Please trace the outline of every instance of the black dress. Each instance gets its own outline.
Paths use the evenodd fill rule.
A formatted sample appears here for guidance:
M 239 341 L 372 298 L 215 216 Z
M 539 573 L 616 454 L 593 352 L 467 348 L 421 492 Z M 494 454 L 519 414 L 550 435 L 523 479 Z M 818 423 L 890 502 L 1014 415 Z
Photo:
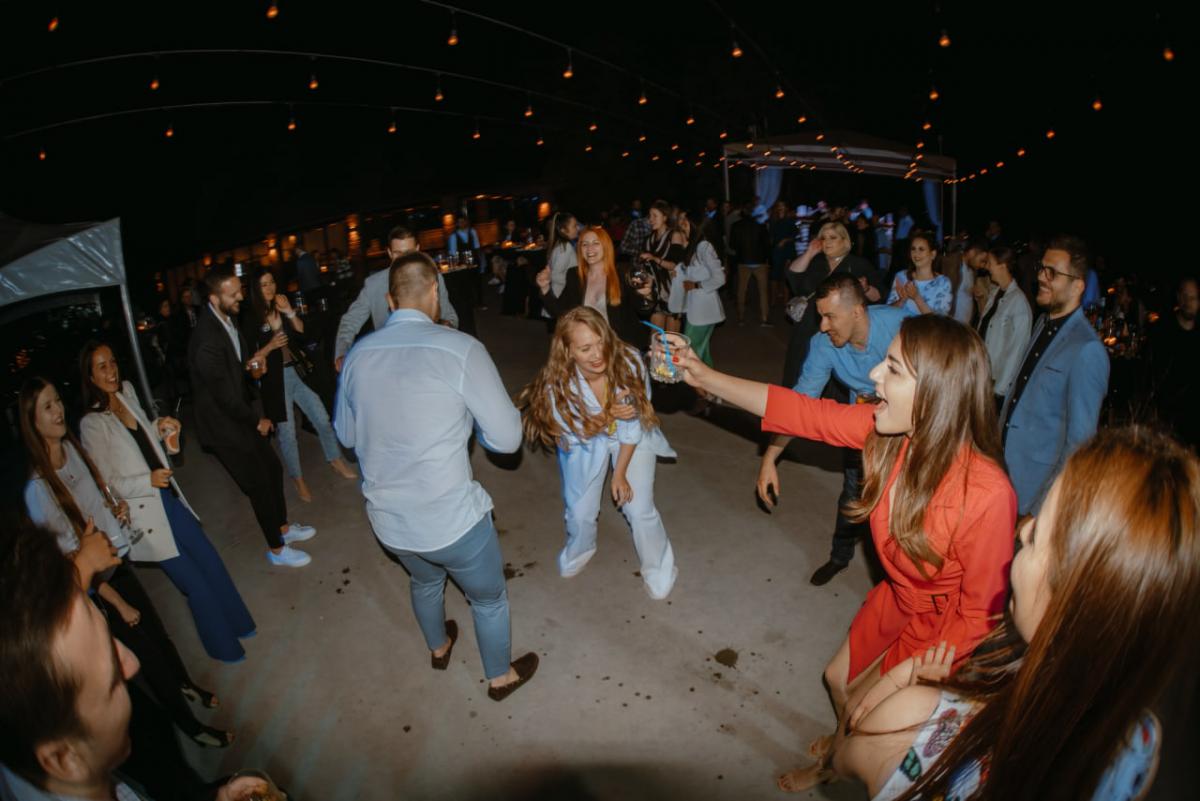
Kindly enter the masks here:
M 287 420 L 287 414 L 284 385 L 285 349 L 280 348 L 271 351 L 267 357 L 267 371 L 259 380 L 259 389 L 264 415 L 276 424 Z M 271 341 L 275 334 L 268 321 L 257 322 L 252 310 L 248 308 L 241 318 L 241 327 L 242 335 L 249 344 L 252 352 L 256 351 Z M 288 349 L 297 349 L 303 347 L 305 340 L 294 328 L 289 318 L 281 314 L 280 318 L 283 330 L 288 336 Z M 250 352 L 244 355 L 249 358 Z
M 631 285 L 622 276 L 621 285 L 621 303 L 617 306 L 608 305 L 606 311 L 609 325 L 622 340 L 641 351 L 645 351 L 649 343 L 649 328 L 640 321 L 649 317 L 653 309 L 642 311 L 640 307 L 643 299 Z M 566 274 L 566 282 L 562 293 L 556 297 L 551 290 L 541 295 L 543 305 L 550 314 L 557 318 L 583 303 L 583 290 L 578 267 L 571 267 Z
M 811 338 L 819 331 L 819 324 L 815 303 L 810 301 L 801 320 L 793 325 L 790 334 L 783 375 L 783 386 L 790 388 L 794 386 L 799 377 L 808 353 Z M 802 273 L 787 272 L 786 276 L 793 295 L 806 296 L 815 292 L 820 283 L 831 274 L 829 263 L 824 253 L 818 253 L 811 262 L 808 270 Z M 880 272 L 864 259 L 850 252 L 838 265 L 837 271 L 860 278 L 866 278 L 869 285 L 879 289 Z M 881 299 L 885 294 L 881 291 Z

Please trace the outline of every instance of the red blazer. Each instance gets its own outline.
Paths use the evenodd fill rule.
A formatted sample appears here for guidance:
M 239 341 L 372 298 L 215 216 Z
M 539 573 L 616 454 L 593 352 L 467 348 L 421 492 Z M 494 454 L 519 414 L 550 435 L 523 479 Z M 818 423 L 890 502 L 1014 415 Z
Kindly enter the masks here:
M 849 627 L 851 681 L 883 654 L 882 672 L 944 640 L 956 647 L 956 664 L 961 664 L 996 623 L 1007 600 L 1017 512 L 1016 496 L 1003 467 L 965 446 L 937 488 L 927 511 L 924 530 L 929 544 L 944 560 L 941 569 L 926 579 L 889 533 L 889 494 L 904 461 L 907 445 L 891 470 L 882 498 L 869 517 L 872 538 L 888 579 L 873 588 Z M 813 399 L 782 387 L 770 386 L 763 430 L 822 441 L 833 445 L 861 449 L 874 427 L 874 407 L 870 405 L 844 405 L 828 400 Z

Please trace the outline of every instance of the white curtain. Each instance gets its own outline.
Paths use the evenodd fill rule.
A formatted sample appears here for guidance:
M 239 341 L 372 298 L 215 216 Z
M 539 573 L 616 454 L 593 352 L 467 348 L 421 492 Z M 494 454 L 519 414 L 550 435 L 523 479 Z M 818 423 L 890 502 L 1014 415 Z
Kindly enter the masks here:
M 783 170 L 774 166 L 755 170 L 755 191 L 759 201 L 754 210 L 754 216 L 760 222 L 765 221 L 768 209 L 775 203 L 779 196 L 782 184 Z

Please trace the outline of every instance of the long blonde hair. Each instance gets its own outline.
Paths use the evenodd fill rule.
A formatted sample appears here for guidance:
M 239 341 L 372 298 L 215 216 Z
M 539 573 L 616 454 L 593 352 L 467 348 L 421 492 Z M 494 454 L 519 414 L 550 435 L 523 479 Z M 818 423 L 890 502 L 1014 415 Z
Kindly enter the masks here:
M 614 421 L 611 411 L 616 389 L 624 389 L 633 396 L 635 409 L 644 428 L 655 428 L 659 422 L 646 392 L 641 363 L 634 349 L 622 341 L 597 311 L 587 306 L 578 306 L 559 317 L 551 342 L 549 359 L 536 376 L 518 395 L 516 403 L 522 414 L 523 429 L 530 448 L 554 449 L 564 434 L 569 432 L 582 441 L 596 436 Z M 604 405 L 600 414 L 589 414 L 583 403 L 579 374 L 571 354 L 571 335 L 576 325 L 584 325 L 600 338 L 606 361 L 605 376 L 609 390 L 607 398 L 598 399 Z M 567 427 L 565 432 L 555 418 L 555 409 Z
M 894 501 L 890 506 L 890 534 L 925 577 L 927 564 L 939 571 L 944 560 L 930 545 L 923 529 L 929 505 L 964 446 L 1004 468 L 986 348 L 976 332 L 953 319 L 935 314 L 904 319 L 899 334 L 902 355 L 916 381 L 912 412 L 914 426 L 905 451 L 903 435 L 885 436 L 872 431 L 863 450 L 864 482 L 861 497 L 846 506 L 848 518 L 857 522 L 866 521 L 883 497 L 891 471 L 898 458 L 905 460 L 896 479 Z M 965 503 L 965 484 L 960 502 Z

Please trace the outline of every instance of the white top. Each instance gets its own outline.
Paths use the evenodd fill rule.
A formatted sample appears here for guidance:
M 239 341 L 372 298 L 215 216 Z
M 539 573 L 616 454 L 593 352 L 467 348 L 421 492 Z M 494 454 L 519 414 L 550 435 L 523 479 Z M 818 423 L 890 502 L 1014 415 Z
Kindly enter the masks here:
M 551 290 L 556 297 L 561 295 L 565 286 L 567 273 L 569 269 L 578 265 L 575 247 L 567 242 L 562 244 L 557 243 L 548 257 L 548 265 L 550 269 Z
M 680 310 L 687 314 L 689 325 L 709 325 L 718 323 L 726 319 L 718 291 L 726 283 L 725 271 L 715 250 L 709 242 L 701 241 L 689 262 L 676 268 L 672 283 L 669 305 L 672 311 Z M 697 282 L 699 286 L 689 291 L 684 291 L 683 281 Z
M 974 305 L 973 289 L 975 281 L 975 272 L 964 262 L 960 262 L 960 280 L 954 301 L 953 314 L 954 318 L 965 325 L 970 325 L 974 310 Z
M 239 336 L 236 328 L 228 317 L 220 313 L 210 300 L 209 308 L 218 321 L 226 331 L 231 340 L 239 361 L 242 361 L 242 356 Z
M 62 443 L 66 458 L 65 465 L 56 472 L 77 505 L 85 521 L 92 517 L 97 531 L 103 531 L 122 558 L 130 551 L 130 544 L 124 530 L 105 503 L 104 499 L 82 457 L 68 441 Z M 56 535 L 60 549 L 65 554 L 71 554 L 80 549 L 79 538 L 68 517 L 58 504 L 50 488 L 42 478 L 36 476 L 27 483 L 24 495 L 29 517 L 33 522 L 50 530 Z
M 377 538 L 390 548 L 420 552 L 436 551 L 454 543 L 492 509 L 492 500 L 472 475 L 467 445 L 474 426 L 480 444 L 495 452 L 514 453 L 522 443 L 521 418 L 484 346 L 471 336 L 436 324 L 420 311 L 404 308 L 393 312 L 383 328 L 354 344 L 340 374 L 333 427 L 342 443 L 357 450 L 367 511 Z
M 1025 351 L 1031 337 L 1032 325 L 1032 310 L 1028 301 L 1014 279 L 1003 293 L 997 292 L 985 312 L 994 304 L 998 305 L 985 334 L 985 342 L 989 356 L 994 384 L 994 394 L 1006 397 L 1010 392 L 1022 364 Z

